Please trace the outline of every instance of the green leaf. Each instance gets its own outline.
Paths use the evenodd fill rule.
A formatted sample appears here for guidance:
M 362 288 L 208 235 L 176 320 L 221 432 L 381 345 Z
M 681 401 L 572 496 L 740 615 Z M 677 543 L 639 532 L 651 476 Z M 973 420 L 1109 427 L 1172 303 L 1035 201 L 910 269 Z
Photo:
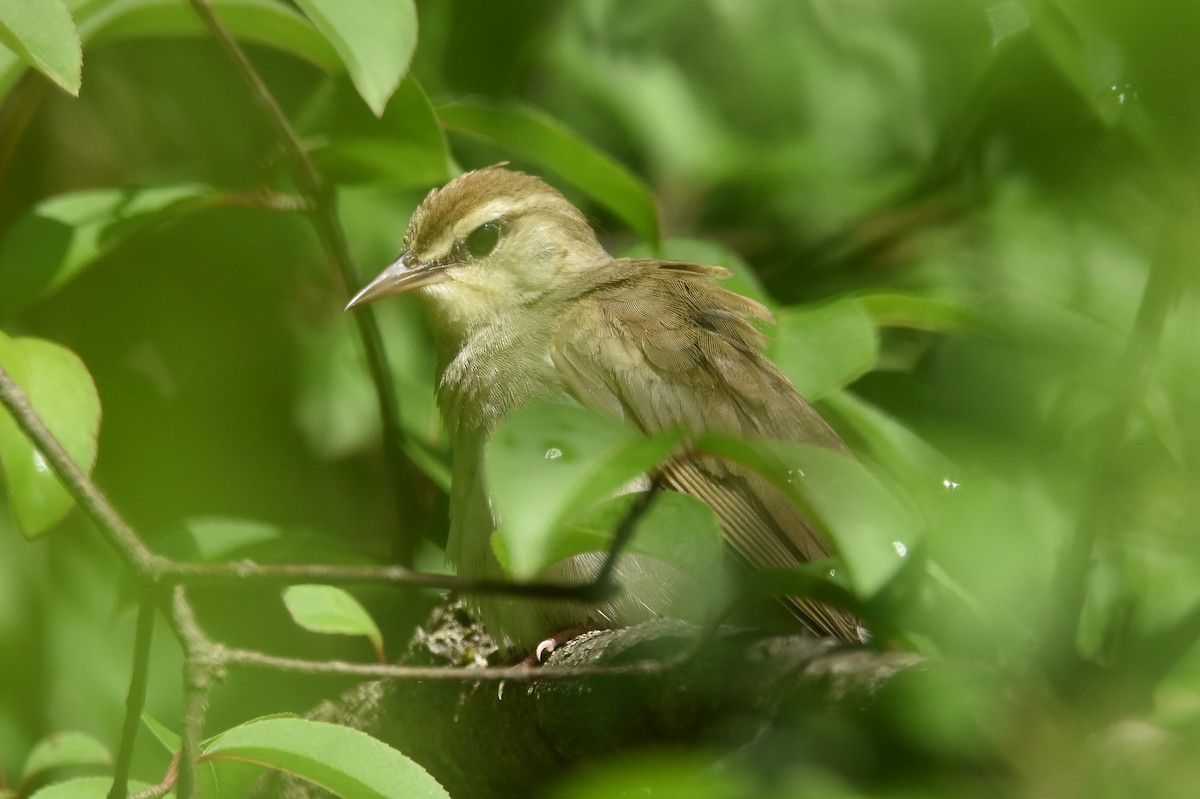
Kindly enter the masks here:
M 1089 105 L 1098 118 L 1111 125 L 1119 118 L 1120 105 L 1114 101 L 1108 88 L 1124 74 L 1119 58 L 1113 56 L 1119 46 L 1099 25 L 1090 24 L 1086 14 L 1081 15 L 1079 20 L 1074 19 L 1069 3 L 1055 2 L 1039 2 L 1025 6 L 1032 16 L 1027 22 L 1042 51 L 1061 74 L 1075 89 L 1079 97 Z
M 757 570 L 750 575 L 746 575 L 742 582 L 743 590 L 758 596 L 770 597 L 799 596 L 813 599 L 849 609 L 860 604 L 853 586 L 847 576 L 843 561 L 837 557 L 817 561 L 801 563 L 787 569 L 773 570 Z
M 203 759 L 247 761 L 278 769 L 311 782 L 347 799 L 449 799 L 449 794 L 422 768 L 404 755 L 365 733 L 338 725 L 295 718 L 266 718 L 240 725 L 216 737 L 204 748 Z
M 83 765 L 104 765 L 112 762 L 111 754 L 106 747 L 94 738 L 82 732 L 70 731 L 50 734 L 35 744 L 26 761 L 22 773 L 22 782 L 26 782 L 34 776 L 46 771 L 64 766 Z
M 409 76 L 403 81 L 379 119 L 366 109 L 346 79 L 331 80 L 317 92 L 296 123 L 305 139 L 313 142 L 312 155 L 318 166 L 344 189 L 347 184 L 379 184 L 392 187 L 425 189 L 445 182 L 458 170 L 452 165 L 444 135 L 429 99 L 413 77 Z
M 573 405 L 543 404 L 523 409 L 505 420 L 489 440 L 485 452 L 485 469 L 488 485 L 498 507 L 501 524 L 496 534 L 512 573 L 518 579 L 530 578 L 555 560 L 554 533 L 579 512 L 610 495 L 649 470 L 679 446 L 683 439 L 682 433 L 671 431 L 649 438 L 621 422 Z
M 417 41 L 417 16 L 412 0 L 295 0 L 298 4 L 339 53 L 360 95 L 377 117 L 381 116 L 408 69 Z
M 246 559 L 268 562 L 326 560 L 344 555 L 344 541 L 321 530 L 302 526 L 286 527 L 250 518 L 210 516 L 186 517 L 156 534 L 156 549 L 163 555 L 177 560 L 208 563 Z
M 183 527 L 194 545 L 194 552 L 188 553 L 191 559 L 206 562 L 216 562 L 230 557 L 241 550 L 284 538 L 286 532 L 278 526 L 255 520 L 225 517 L 191 517 L 183 521 Z
M 191 184 L 183 184 L 139 189 L 107 189 L 87 190 L 54 196 L 42 201 L 14 224 L 0 244 L 0 317 L 9 317 L 36 299 L 57 289 L 86 266 L 110 251 L 127 238 L 210 201 L 215 194 L 209 187 Z
M 924 524 L 908 505 L 895 496 L 863 464 L 848 456 L 824 448 L 784 441 L 768 440 L 749 441 L 722 434 L 704 434 L 697 442 L 696 449 L 733 460 L 759 473 L 792 499 L 826 536 L 845 564 L 854 593 L 861 599 L 870 599 L 900 571 L 908 552 L 924 537 Z
M 468 103 L 457 103 L 436 109 L 444 127 L 493 141 L 522 158 L 554 172 L 583 191 L 628 224 L 646 242 L 657 244 L 659 237 L 659 222 L 653 199 L 648 188 L 622 165 L 597 149 L 555 119 L 529 109 L 514 107 L 500 107 Z
M 985 322 L 951 303 L 934 298 L 910 294 L 892 293 L 872 293 L 859 295 L 857 299 L 879 327 L 899 327 L 945 333 L 966 331 L 986 332 Z
M 655 495 L 649 507 L 639 521 L 636 533 L 629 542 L 627 551 L 653 556 L 681 566 L 690 573 L 710 573 L 719 567 L 724 553 L 722 530 L 719 520 L 708 505 L 696 497 L 672 491 L 664 491 Z M 618 526 L 627 516 L 632 504 L 640 498 L 640 494 L 634 493 L 613 498 L 584 511 L 563 530 L 556 534 L 547 558 L 551 563 L 581 552 L 608 551 Z
M 81 87 L 82 45 L 70 13 L 61 0 L 40 0 L 33 2 L 26 0 L 0 0 L 0 43 L 43 74 L 72 96 L 78 96 Z
M 89 472 L 95 463 L 101 409 L 95 386 L 83 362 L 69 350 L 47 341 L 29 338 L 12 339 L 0 332 L 0 361 L 22 387 L 31 405 L 81 469 Z M 7 412 L 0 410 L 0 458 L 15 520 L 24 536 L 31 539 L 40 536 L 67 513 L 74 503 L 40 454 L 30 443 Z
M 141 718 L 143 723 L 157 741 L 165 748 L 168 753 L 174 753 L 181 750 L 182 744 L 181 737 L 163 724 L 147 713 L 143 713 Z
M 336 52 L 316 28 L 302 15 L 289 5 L 272 0 L 213 0 L 213 5 L 223 22 L 237 39 L 274 48 L 309 62 L 328 73 L 339 72 L 343 66 Z M 163 38 L 185 36 L 210 37 L 209 29 L 189 5 L 175 0 L 115 0 L 109 3 L 87 4 L 79 10 L 78 17 L 81 34 L 90 45 L 106 44 L 129 38 Z
M 328 73 L 336 73 L 342 69 L 342 62 L 335 50 L 306 18 L 289 6 L 276 0 L 214 0 L 213 4 L 225 24 L 239 40 L 266 45 L 308 61 Z M 210 36 L 207 28 L 188 4 L 177 0 L 113 0 L 109 2 L 80 2 L 73 0 L 76 7 L 76 24 L 82 41 L 90 46 L 131 38 L 194 36 Z M 26 65 L 16 56 L 0 48 L 0 97 L 4 97 Z
M 30 799 L 100 799 L 107 796 L 113 781 L 112 777 L 82 777 L 48 785 L 40 789 L 30 796 Z M 151 785 L 142 781 L 130 780 L 128 786 L 131 792 L 138 792 L 150 789 Z
M 250 796 L 253 785 L 259 780 L 264 770 L 263 765 L 255 762 L 244 762 L 233 760 L 202 760 L 197 765 L 196 773 L 197 783 L 197 795 L 206 799 L 229 799 Z
M 779 313 L 773 341 L 767 353 L 795 385 L 802 396 L 812 401 L 833 390 L 849 383 L 869 371 L 878 360 L 878 340 L 876 328 L 861 302 L 855 298 L 843 298 L 819 306 L 783 308 Z
M 365 608 L 347 591 L 333 586 L 305 584 L 290 586 L 283 591 L 283 600 L 294 621 L 303 628 L 317 633 L 364 636 L 368 638 L 380 659 L 384 661 L 383 642 L 381 632 Z
M 836 391 L 825 397 L 823 405 L 843 420 L 867 443 L 871 456 L 891 474 L 895 475 L 917 499 L 933 494 L 942 495 L 954 485 L 958 467 L 936 449 L 903 424 L 875 406 L 847 391 Z

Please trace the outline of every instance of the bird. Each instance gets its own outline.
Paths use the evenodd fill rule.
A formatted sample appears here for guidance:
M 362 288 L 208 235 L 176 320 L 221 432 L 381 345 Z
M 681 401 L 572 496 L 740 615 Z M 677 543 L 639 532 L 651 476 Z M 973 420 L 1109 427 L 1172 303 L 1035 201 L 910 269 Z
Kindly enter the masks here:
M 766 336 L 756 325 L 774 322 L 767 307 L 719 285 L 730 272 L 717 266 L 671 260 L 615 258 L 604 249 L 584 213 L 543 179 L 500 164 L 470 171 L 431 191 L 409 219 L 400 256 L 352 298 L 346 310 L 401 293 L 416 292 L 426 309 L 437 350 L 437 401 L 451 444 L 450 530 L 446 552 L 462 576 L 492 578 L 504 575 L 488 541 L 498 522 L 483 475 L 484 446 L 501 421 L 515 411 L 543 401 L 573 401 L 649 434 L 673 428 L 795 441 L 848 454 L 847 445 L 762 352 Z M 739 465 L 712 455 L 680 454 L 659 465 L 655 485 L 695 496 L 711 506 L 736 557 L 753 569 L 785 569 L 830 557 L 828 548 L 796 506 L 764 478 Z M 559 631 L 628 626 L 655 616 L 684 615 L 704 586 L 662 561 L 629 553 L 619 557 L 613 574 L 622 591 L 600 602 L 479 595 L 472 605 L 502 652 L 527 652 Z M 801 627 L 813 634 L 855 642 L 865 639 L 865 631 L 853 614 L 809 598 L 788 596 L 784 601 Z M 551 566 L 542 576 L 570 582 L 587 582 L 598 572 L 605 553 L 583 553 Z

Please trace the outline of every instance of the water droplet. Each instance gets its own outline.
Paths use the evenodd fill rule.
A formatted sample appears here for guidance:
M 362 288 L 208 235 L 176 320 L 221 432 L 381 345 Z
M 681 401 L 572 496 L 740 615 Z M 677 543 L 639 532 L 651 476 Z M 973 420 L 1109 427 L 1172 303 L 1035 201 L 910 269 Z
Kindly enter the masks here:
M 799 468 L 792 469 L 789 469 L 787 473 L 787 482 L 790 483 L 798 482 L 798 479 L 805 477 L 805 472 Z
M 560 458 L 564 455 L 562 451 L 559 447 L 549 447 L 545 453 L 545 458 L 548 460 L 555 460 Z
M 829 575 L 831 578 L 835 578 L 839 575 L 836 569 L 830 569 L 829 571 Z
M 959 488 L 960 484 L 948 478 L 942 480 L 942 485 L 949 491 L 953 491 Z
M 50 473 L 50 468 L 44 457 L 40 451 L 34 448 L 33 453 L 34 468 L 37 472 L 45 474 Z
M 1124 105 L 1137 101 L 1138 97 L 1138 93 L 1135 87 L 1129 83 L 1123 83 L 1121 84 L 1112 84 L 1109 89 L 1114 95 L 1119 105 Z
M 891 543 L 897 553 L 901 558 L 906 557 L 907 553 L 907 547 L 902 541 L 896 540 Z

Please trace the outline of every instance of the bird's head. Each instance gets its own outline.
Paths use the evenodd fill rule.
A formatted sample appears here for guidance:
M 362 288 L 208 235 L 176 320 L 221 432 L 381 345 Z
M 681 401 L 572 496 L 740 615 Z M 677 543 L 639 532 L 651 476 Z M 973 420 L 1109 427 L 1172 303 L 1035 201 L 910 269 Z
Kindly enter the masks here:
M 466 173 L 443 187 L 430 192 L 410 219 L 400 257 L 370 282 L 346 306 L 350 308 L 410 290 L 418 291 L 442 324 L 460 333 L 554 294 L 570 284 L 572 276 L 608 258 L 583 214 L 555 189 L 537 177 L 495 166 Z

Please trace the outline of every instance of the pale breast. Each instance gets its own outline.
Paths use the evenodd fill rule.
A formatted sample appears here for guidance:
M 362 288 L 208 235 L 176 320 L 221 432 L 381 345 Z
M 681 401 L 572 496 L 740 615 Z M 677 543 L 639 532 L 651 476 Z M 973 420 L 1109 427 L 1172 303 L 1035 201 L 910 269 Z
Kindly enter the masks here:
M 439 376 L 438 394 L 439 406 L 452 437 L 483 437 L 491 433 L 503 418 L 514 411 L 537 402 L 567 396 L 567 392 L 550 359 L 548 325 L 504 318 L 467 336 Z

